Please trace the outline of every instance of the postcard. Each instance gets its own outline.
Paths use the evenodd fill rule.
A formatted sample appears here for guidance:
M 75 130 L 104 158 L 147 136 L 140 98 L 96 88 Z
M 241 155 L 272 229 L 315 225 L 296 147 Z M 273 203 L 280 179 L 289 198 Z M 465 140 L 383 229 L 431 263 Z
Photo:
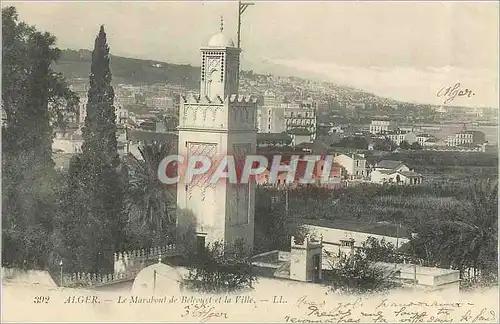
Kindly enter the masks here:
M 2 322 L 94 322 L 389 323 L 497 323 L 499 319 L 498 276 L 498 2 L 242 1 L 65 1 L 7 1 L 2 4 Z

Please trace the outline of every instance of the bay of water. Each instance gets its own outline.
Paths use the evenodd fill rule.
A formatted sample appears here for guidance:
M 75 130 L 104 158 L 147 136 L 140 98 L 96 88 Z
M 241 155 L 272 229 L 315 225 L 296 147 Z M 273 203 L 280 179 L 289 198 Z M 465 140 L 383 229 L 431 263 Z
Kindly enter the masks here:
M 464 129 L 463 124 L 448 124 L 444 125 L 434 124 L 426 124 L 417 126 L 426 126 L 440 128 L 442 130 L 424 129 L 423 128 L 422 133 L 428 133 L 433 135 L 442 140 L 446 140 L 448 136 L 453 135 L 459 132 Z M 467 126 L 465 130 L 476 131 L 482 131 L 485 135 L 486 141 L 492 144 L 498 144 L 498 126 Z

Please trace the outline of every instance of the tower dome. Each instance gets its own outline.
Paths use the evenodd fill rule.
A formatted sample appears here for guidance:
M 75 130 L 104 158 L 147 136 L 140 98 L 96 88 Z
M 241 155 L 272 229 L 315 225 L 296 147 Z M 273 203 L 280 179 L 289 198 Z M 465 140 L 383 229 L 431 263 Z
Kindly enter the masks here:
M 217 32 L 219 33 L 213 35 L 209 40 L 207 45 L 210 47 L 235 47 L 234 42 L 223 33 L 223 18 L 221 15 L 220 28 L 220 32 Z
M 209 47 L 233 47 L 235 46 L 233 41 L 229 38 L 222 32 L 218 32 L 220 33 L 215 34 L 209 39 L 208 44 Z

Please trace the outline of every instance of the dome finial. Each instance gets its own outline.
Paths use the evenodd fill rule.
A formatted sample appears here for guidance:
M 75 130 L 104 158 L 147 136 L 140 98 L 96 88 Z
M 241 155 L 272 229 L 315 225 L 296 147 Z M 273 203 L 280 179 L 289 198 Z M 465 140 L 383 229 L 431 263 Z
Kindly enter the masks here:
M 222 34 L 223 30 L 223 26 L 224 22 L 223 20 L 223 17 L 221 14 L 220 19 L 220 31 Z

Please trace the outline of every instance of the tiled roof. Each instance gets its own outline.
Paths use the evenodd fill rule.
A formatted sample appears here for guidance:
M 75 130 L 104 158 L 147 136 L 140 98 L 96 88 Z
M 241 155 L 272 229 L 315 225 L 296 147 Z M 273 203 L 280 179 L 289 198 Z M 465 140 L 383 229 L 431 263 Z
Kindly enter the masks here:
M 400 171 L 397 173 L 399 173 L 407 177 L 421 177 L 422 175 L 418 173 L 411 171 Z
M 376 166 L 378 168 L 390 169 L 394 169 L 401 165 L 404 162 L 400 161 L 387 160 L 383 160 L 379 162 L 378 162 Z

